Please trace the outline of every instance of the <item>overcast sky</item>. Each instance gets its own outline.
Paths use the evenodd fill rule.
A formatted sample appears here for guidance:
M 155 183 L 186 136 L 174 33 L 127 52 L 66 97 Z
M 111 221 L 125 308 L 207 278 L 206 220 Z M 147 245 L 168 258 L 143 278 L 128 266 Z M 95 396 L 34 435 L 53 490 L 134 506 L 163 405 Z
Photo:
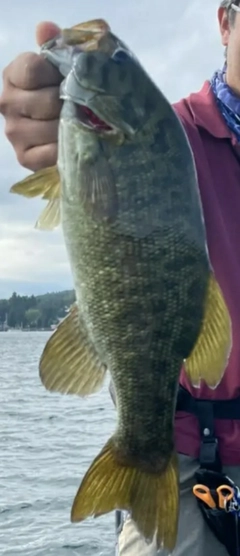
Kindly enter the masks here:
M 36 24 L 43 20 L 51 20 L 62 26 L 70 26 L 85 20 L 100 17 L 107 19 L 114 32 L 120 36 L 133 50 L 147 70 L 167 96 L 172 102 L 200 88 L 204 80 L 210 77 L 215 68 L 221 66 L 223 53 L 218 32 L 216 13 L 219 2 L 214 0 L 121 0 L 116 2 L 108 0 L 73 0 L 61 1 L 57 0 L 34 2 L 30 0 L 12 0 L 1 3 L 0 34 L 0 72 L 16 56 L 21 52 L 30 50 L 37 51 L 34 33 Z M 27 171 L 20 167 L 15 158 L 14 151 L 4 135 L 4 126 L 1 118 L 0 123 L 0 166 L 1 170 L 0 185 L 0 298 L 9 297 L 14 290 L 21 294 L 41 293 L 73 287 L 61 232 L 47 233 L 34 230 L 34 223 L 43 205 L 43 201 L 33 201 L 9 194 L 9 187 L 21 178 L 27 175 Z

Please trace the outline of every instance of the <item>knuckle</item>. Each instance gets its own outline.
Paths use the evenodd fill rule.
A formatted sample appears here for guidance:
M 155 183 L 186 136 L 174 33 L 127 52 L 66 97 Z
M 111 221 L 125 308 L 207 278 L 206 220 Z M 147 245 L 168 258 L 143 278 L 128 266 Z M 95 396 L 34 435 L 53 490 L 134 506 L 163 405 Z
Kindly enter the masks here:
M 11 70 L 10 68 L 11 64 L 7 66 L 3 69 L 2 73 L 2 77 L 4 85 L 8 81 L 9 77 L 9 73 Z
M 0 96 L 0 112 L 4 115 L 6 114 L 8 107 L 11 102 L 11 96 L 12 98 L 11 91 L 11 87 L 9 83 L 9 65 L 8 67 L 4 69 L 2 73 L 3 77 L 3 87 L 2 92 Z
M 38 77 L 39 71 L 39 62 L 40 64 L 39 58 L 40 58 L 37 54 L 29 52 L 22 55 L 18 58 L 18 71 L 22 65 L 22 80 L 23 88 L 27 88 L 26 89 L 34 87 Z
M 34 164 L 31 164 L 31 161 L 29 160 L 28 151 L 25 151 L 20 148 L 15 150 L 18 163 L 23 167 L 31 171 L 35 171 Z
M 4 96 L 4 92 L 0 97 L 0 113 L 3 115 L 5 115 L 7 108 L 7 99 L 5 95 Z
M 3 88 L 2 95 L 1 93 L 0 100 L 0 112 L 5 118 L 11 118 L 14 113 L 16 112 L 17 100 L 15 91 L 11 85 L 6 84 Z
M 16 122 L 12 119 L 8 119 L 6 120 L 5 129 L 5 134 L 6 136 L 12 144 L 14 144 L 16 137 Z
M 21 54 L 10 63 L 3 71 L 3 82 L 6 88 L 9 84 L 21 89 L 29 89 L 33 88 L 39 72 L 39 61 L 40 57 L 38 54 L 30 52 L 26 52 Z
M 5 89 L 7 85 L 8 86 L 11 81 L 11 75 L 15 65 L 16 61 L 17 60 L 14 60 L 11 62 L 3 68 L 2 73 L 2 77 L 4 90 Z
M 26 153 L 24 149 L 25 149 L 25 142 L 22 140 L 19 141 L 19 132 L 17 122 L 11 119 L 10 119 L 6 121 L 5 130 L 5 134 L 7 138 L 12 145 L 14 149 L 18 162 L 23 166 L 26 166 Z
M 59 98 L 59 88 L 57 87 L 51 87 L 46 93 L 45 95 L 44 102 L 42 105 L 42 114 L 43 112 L 46 118 L 51 117 L 51 118 L 59 116 L 62 104 Z

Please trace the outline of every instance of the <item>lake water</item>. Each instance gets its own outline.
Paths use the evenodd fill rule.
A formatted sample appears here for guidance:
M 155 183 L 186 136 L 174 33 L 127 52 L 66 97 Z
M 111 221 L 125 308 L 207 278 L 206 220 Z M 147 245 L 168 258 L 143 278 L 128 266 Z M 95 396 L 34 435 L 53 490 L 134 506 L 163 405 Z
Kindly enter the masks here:
M 41 352 L 50 334 L 45 332 L 9 332 L 0 334 L 0 376 L 1 380 L 0 395 L 0 556 L 113 556 L 115 552 L 114 519 L 113 513 L 95 520 L 91 519 L 79 524 L 70 524 L 70 514 L 72 502 L 84 473 L 113 431 L 115 424 L 115 413 L 106 385 L 100 393 L 83 400 L 74 396 L 65 396 L 48 393 L 42 385 L 38 376 L 38 363 Z

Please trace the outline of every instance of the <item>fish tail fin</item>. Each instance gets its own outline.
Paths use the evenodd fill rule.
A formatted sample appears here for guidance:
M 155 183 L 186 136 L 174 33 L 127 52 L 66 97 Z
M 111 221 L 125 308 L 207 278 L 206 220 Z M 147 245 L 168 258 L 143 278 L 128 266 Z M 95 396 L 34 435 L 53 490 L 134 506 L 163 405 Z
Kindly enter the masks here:
M 213 389 L 217 387 L 222 378 L 227 365 L 232 345 L 231 320 L 222 292 L 217 282 L 211 273 L 208 285 L 204 318 L 200 334 L 194 348 L 189 356 L 184 362 L 187 375 L 194 386 L 199 387 L 202 378 L 209 387 Z
M 45 200 L 49 200 L 47 205 L 41 214 L 36 224 L 36 228 L 44 230 L 51 230 L 57 227 L 60 223 L 60 179 L 57 166 L 53 166 L 38 171 L 12 186 L 10 192 L 30 198 L 41 196 Z
M 177 532 L 179 499 L 178 476 L 178 465 L 176 452 L 172 455 L 166 467 L 162 473 L 150 473 L 119 462 L 112 437 L 92 464 L 82 481 L 72 506 L 71 517 L 72 522 L 79 522 L 90 516 L 97 517 L 117 509 L 128 510 L 139 531 L 149 543 L 155 538 L 158 549 L 162 546 L 171 551 L 175 547 Z

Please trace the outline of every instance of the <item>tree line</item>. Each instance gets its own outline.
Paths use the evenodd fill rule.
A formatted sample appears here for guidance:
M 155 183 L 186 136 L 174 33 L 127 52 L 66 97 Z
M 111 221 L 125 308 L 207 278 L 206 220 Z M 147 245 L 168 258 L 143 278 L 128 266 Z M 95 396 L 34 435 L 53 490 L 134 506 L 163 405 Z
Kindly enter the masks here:
M 67 310 L 75 300 L 75 294 L 73 290 L 52 293 L 47 293 L 43 295 L 35 296 L 20 296 L 15 291 L 9 299 L 0 299 L 0 328 L 3 328 L 5 321 L 9 328 L 35 328 L 42 329 L 49 328 L 66 315 Z

